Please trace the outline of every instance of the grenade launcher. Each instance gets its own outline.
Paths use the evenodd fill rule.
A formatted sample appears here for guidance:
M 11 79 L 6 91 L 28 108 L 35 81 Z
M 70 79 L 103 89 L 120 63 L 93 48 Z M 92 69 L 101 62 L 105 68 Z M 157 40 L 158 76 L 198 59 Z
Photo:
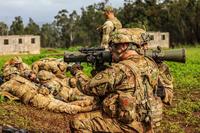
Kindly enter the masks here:
M 100 70 L 101 70 L 105 67 L 104 64 L 105 63 L 111 64 L 112 62 L 112 57 L 111 53 L 103 48 L 98 48 L 83 48 L 79 49 L 79 52 L 65 52 L 64 55 L 64 61 L 68 63 L 73 62 L 77 63 L 86 62 L 93 65 L 97 71 Z M 185 63 L 186 60 L 185 49 L 177 49 L 167 50 L 163 50 L 158 47 L 156 50 L 140 50 L 140 53 L 146 56 L 153 58 L 155 61 L 155 62 L 159 63 L 163 61 L 171 61 L 176 62 Z

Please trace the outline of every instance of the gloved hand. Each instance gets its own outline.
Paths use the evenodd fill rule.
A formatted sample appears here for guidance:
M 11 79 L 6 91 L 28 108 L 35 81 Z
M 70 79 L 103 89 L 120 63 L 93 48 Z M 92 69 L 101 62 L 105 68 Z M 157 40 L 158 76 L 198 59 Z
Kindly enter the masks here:
M 68 66 L 67 68 L 67 72 L 68 71 L 74 76 L 75 76 L 78 70 L 83 70 L 83 67 L 79 64 L 73 64 L 72 66 Z

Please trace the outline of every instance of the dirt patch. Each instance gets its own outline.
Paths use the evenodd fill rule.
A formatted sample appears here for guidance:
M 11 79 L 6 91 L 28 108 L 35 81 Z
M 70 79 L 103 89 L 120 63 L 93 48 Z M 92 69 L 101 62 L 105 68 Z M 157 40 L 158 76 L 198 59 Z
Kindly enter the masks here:
M 172 103 L 173 103 L 172 106 L 165 106 L 165 110 L 163 115 L 163 119 L 161 125 L 160 129 L 161 127 L 162 132 L 173 133 L 196 133 L 200 133 L 200 106 L 199 102 L 200 96 L 200 92 L 197 88 L 196 90 L 183 90 L 175 91 L 174 99 Z
M 69 120 L 73 117 L 63 113 L 58 113 L 50 112 L 46 110 L 38 109 L 35 108 L 30 106 L 12 102 L 13 103 L 7 102 L 5 102 L 0 104 L 0 120 L 1 118 L 0 125 L 8 126 L 6 125 L 9 125 L 18 128 L 22 128 L 32 132 L 69 132 Z

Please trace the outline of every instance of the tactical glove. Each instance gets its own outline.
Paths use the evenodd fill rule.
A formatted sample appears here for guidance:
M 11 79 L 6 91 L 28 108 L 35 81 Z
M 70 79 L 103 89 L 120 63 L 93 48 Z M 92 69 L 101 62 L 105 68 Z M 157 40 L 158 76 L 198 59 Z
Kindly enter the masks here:
M 67 72 L 68 70 L 74 77 L 78 71 L 79 70 L 83 70 L 83 67 L 79 64 L 73 64 L 72 66 L 68 66 L 67 68 Z

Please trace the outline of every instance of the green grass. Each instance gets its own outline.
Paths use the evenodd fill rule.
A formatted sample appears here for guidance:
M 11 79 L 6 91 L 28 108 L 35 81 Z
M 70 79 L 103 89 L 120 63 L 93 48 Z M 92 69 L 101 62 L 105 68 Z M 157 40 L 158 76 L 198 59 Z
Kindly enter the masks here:
M 173 76 L 174 82 L 174 99 L 172 107 L 169 107 L 165 108 L 164 113 L 164 118 L 161 125 L 161 129 L 165 132 L 174 133 L 189 132 L 193 133 L 200 132 L 200 124 L 199 126 L 200 120 L 200 68 L 200 59 L 199 61 L 200 53 L 200 47 L 195 47 L 197 48 L 186 48 L 186 63 L 184 64 L 171 62 L 167 62 L 170 68 L 170 70 Z
M 170 69 L 174 78 L 175 88 L 182 89 L 200 89 L 200 59 L 199 61 L 200 53 L 200 49 L 199 47 L 197 48 L 187 48 L 186 51 L 186 63 L 184 64 L 180 63 L 168 62 Z

